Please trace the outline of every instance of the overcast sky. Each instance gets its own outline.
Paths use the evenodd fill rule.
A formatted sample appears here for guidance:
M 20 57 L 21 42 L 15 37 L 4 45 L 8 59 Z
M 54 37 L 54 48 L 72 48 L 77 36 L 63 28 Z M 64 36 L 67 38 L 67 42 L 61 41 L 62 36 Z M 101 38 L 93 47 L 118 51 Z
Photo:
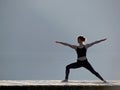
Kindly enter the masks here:
M 68 64 L 76 61 L 76 55 L 75 51 L 70 48 L 55 44 L 54 41 L 58 40 L 66 42 L 73 44 L 77 44 L 76 39 L 78 35 L 84 35 L 87 39 L 87 43 L 104 38 L 108 40 L 92 47 L 88 51 L 88 59 L 95 69 L 97 71 L 106 79 L 120 79 L 119 67 L 120 59 L 120 44 L 119 40 L 120 36 L 119 37 L 120 31 L 120 0 L 0 0 L 0 79 L 43 79 L 64 79 L 64 75 L 65 67 Z M 76 70 L 71 70 L 70 79 L 84 80 L 91 79 L 98 79 L 85 69 L 81 68 Z

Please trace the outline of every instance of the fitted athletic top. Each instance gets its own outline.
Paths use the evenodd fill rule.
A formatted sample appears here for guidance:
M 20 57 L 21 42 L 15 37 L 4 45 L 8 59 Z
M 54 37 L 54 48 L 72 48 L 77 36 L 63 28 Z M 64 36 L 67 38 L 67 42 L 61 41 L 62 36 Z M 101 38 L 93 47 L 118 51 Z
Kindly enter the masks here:
M 86 56 L 87 49 L 85 47 L 85 46 L 82 48 L 77 47 L 76 51 L 77 53 L 77 58 L 79 58 L 85 56 Z

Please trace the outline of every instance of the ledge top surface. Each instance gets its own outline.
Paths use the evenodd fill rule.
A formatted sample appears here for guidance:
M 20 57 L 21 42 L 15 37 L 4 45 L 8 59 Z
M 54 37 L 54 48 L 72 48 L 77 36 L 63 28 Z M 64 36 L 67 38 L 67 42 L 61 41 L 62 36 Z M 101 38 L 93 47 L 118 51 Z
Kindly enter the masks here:
M 67 82 L 63 82 L 60 80 L 0 80 L 0 86 L 120 86 L 120 80 L 107 80 L 108 83 L 106 83 L 96 80 L 70 80 Z

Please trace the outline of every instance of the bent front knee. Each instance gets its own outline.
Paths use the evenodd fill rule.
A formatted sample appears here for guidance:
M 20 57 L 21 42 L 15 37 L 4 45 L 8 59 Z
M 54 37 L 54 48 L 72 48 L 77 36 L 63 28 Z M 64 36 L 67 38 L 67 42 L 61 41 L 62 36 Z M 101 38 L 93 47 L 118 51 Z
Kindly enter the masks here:
M 70 69 L 69 64 L 68 66 L 67 64 L 66 69 Z

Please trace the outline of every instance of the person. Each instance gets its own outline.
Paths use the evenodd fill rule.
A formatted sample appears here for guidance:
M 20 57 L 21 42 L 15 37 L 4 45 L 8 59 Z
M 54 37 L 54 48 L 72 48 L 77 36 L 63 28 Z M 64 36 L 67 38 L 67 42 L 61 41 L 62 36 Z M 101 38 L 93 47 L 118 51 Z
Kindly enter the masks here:
M 105 39 L 98 40 L 88 44 L 85 44 L 86 38 L 83 36 L 79 36 L 77 39 L 79 45 L 72 45 L 68 43 L 65 42 L 55 41 L 56 43 L 64 45 L 69 47 L 75 50 L 76 50 L 77 54 L 77 61 L 66 66 L 65 76 L 65 80 L 64 78 L 63 82 L 68 82 L 69 72 L 70 74 L 70 69 L 74 69 L 82 67 L 86 68 L 88 70 L 101 80 L 106 83 L 106 79 L 105 81 L 100 74 L 94 70 L 94 69 L 88 61 L 86 55 L 87 49 L 92 46 L 108 39 L 105 38 Z

